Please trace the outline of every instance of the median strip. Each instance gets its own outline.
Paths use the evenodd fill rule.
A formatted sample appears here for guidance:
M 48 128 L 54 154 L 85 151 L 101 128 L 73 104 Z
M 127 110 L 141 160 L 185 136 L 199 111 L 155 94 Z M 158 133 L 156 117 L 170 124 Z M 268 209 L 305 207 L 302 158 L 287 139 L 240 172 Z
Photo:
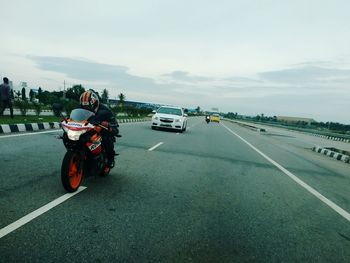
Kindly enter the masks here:
M 81 186 L 76 192 L 72 193 L 68 193 L 58 198 L 47 204 L 36 210 L 25 216 L 5 227 L 1 229 L 0 230 L 0 239 L 10 233 L 31 221 L 37 217 L 45 213 L 46 212 L 62 203 L 75 195 L 86 189 L 86 187 Z

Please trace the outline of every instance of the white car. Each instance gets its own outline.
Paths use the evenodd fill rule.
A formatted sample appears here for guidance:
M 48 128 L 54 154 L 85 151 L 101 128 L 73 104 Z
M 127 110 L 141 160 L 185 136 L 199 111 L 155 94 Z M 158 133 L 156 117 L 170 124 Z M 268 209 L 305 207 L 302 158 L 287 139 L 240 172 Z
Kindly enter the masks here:
M 185 131 L 187 127 L 187 114 L 185 114 L 183 109 L 181 107 L 163 106 L 162 105 L 155 113 L 152 118 L 152 129 L 161 128 L 172 129 L 177 130 L 181 132 Z

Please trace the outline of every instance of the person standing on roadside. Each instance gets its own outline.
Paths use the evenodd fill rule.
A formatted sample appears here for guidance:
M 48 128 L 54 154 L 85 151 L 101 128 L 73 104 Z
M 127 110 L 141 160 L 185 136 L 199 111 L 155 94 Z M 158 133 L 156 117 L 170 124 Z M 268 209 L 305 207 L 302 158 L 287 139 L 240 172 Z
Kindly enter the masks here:
M 10 110 L 11 118 L 13 118 L 13 110 L 11 96 L 11 92 L 9 84 L 9 81 L 7 77 L 4 77 L 3 80 L 3 84 L 0 85 L 0 95 L 2 103 L 0 107 L 0 115 L 3 115 L 4 110 L 8 107 Z

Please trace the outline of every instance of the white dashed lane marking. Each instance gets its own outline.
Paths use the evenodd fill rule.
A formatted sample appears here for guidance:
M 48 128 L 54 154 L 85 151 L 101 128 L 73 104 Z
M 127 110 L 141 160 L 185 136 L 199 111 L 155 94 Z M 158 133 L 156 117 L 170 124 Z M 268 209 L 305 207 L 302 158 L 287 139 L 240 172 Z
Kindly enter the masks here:
M 164 143 L 162 142 L 159 143 L 152 147 L 148 149 L 148 151 L 152 151 Z
M 28 223 L 37 217 L 45 213 L 46 212 L 62 203 L 75 195 L 86 189 L 86 187 L 81 186 L 76 192 L 72 193 L 68 193 L 58 198 L 47 204 L 32 212 L 16 221 L 5 227 L 1 229 L 0 230 L 0 239 L 10 233 L 24 225 Z

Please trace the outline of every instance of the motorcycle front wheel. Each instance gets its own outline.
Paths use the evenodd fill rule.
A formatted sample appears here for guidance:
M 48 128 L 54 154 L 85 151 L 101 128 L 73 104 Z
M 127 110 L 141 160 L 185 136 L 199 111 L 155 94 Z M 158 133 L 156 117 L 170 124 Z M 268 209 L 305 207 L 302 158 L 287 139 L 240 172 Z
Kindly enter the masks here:
M 66 190 L 68 192 L 75 192 L 79 187 L 81 183 L 83 177 L 83 173 L 84 173 L 82 156 L 78 153 L 77 152 L 67 151 L 64 157 L 61 168 L 61 179 L 63 186 Z

